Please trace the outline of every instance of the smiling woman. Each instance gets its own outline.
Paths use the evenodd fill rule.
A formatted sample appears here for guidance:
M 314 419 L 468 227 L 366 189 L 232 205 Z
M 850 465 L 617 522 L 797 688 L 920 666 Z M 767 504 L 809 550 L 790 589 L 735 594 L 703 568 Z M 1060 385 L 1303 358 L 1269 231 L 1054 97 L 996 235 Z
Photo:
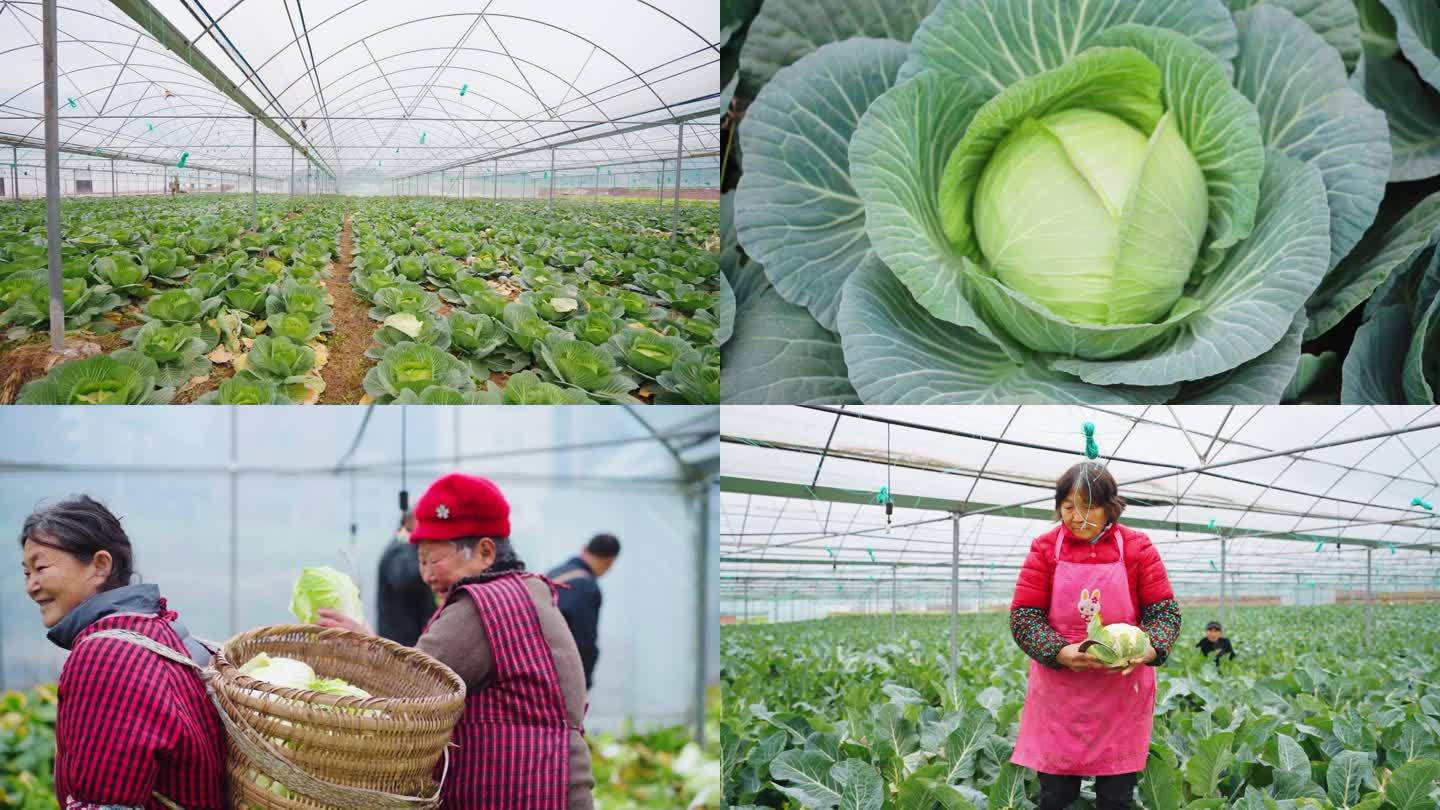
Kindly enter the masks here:
M 158 800 L 187 808 L 218 808 L 228 806 L 224 793 L 224 735 L 200 677 L 180 661 L 208 664 L 210 652 L 179 623 L 154 584 L 134 584 L 132 545 L 118 518 L 99 502 L 83 495 L 39 509 L 27 518 L 20 533 L 26 592 L 39 606 L 50 641 L 71 652 L 61 672 L 56 737 L 55 795 L 65 810 L 98 806 L 148 807 Z

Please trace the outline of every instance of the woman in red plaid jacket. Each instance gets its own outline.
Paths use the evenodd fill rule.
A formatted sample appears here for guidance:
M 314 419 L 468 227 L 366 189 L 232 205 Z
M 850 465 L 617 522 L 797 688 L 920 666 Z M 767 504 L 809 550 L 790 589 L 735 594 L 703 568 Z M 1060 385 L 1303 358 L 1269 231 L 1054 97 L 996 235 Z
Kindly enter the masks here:
M 466 710 L 452 733 L 448 772 L 441 794 L 441 810 L 593 810 L 593 774 L 582 722 L 587 708 L 584 670 L 576 643 L 556 603 L 556 584 L 527 570 L 510 543 L 510 513 L 507 501 L 492 481 L 476 476 L 449 474 L 434 482 L 415 505 L 416 527 L 408 539 L 417 545 L 421 576 L 439 598 L 441 605 L 414 646 L 450 667 L 466 683 Z M 320 610 L 320 624 L 372 633 L 363 623 L 335 611 Z
M 70 652 L 59 679 L 55 774 L 56 795 L 63 810 L 129 808 L 201 810 L 228 807 L 224 792 L 225 747 L 222 726 L 196 667 L 180 663 L 208 664 L 211 655 L 177 620 L 154 584 L 132 584 L 133 548 L 117 517 L 98 502 L 84 495 L 40 509 L 28 517 L 19 536 L 27 594 L 37 603 L 50 640 Z M 134 634 L 148 639 L 171 656 L 147 648 Z

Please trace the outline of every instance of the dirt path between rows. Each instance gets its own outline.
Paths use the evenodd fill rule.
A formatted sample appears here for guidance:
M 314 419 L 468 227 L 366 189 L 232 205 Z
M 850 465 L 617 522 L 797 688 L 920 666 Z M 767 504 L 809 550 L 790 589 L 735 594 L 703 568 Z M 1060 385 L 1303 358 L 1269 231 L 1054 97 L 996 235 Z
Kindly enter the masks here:
M 340 256 L 332 264 L 332 277 L 324 282 L 334 301 L 332 319 L 336 327 L 335 332 L 329 333 L 327 343 L 330 358 L 320 374 L 326 385 L 319 404 L 357 404 L 364 395 L 363 378 L 373 362 L 364 356 L 375 327 L 368 315 L 369 304 L 354 291 L 350 283 L 351 265 L 353 255 L 351 213 L 346 211 L 340 244 Z

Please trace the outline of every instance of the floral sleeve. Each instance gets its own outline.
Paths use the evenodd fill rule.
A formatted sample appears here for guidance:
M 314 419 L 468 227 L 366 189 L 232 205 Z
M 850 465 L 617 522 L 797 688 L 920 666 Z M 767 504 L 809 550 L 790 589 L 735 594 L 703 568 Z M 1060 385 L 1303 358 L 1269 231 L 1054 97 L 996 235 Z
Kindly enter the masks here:
M 1147 633 L 1156 652 L 1156 658 L 1151 666 L 1159 666 L 1164 663 L 1181 630 L 1182 619 L 1180 609 L 1174 598 L 1163 600 L 1144 606 L 1141 613 L 1141 629 Z
M 1066 644 L 1064 639 L 1048 622 L 1046 609 L 1031 607 L 1017 607 L 1010 611 L 1010 624 L 1013 637 L 1020 648 L 1029 656 L 1043 665 L 1055 669 L 1061 669 L 1058 659 L 1058 653 Z

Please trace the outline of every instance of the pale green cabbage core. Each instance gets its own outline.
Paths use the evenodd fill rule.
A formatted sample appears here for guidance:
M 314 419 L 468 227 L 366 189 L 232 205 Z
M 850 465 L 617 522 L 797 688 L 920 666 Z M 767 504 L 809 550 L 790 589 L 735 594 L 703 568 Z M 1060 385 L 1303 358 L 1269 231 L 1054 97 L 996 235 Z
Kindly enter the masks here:
M 1181 297 L 1197 257 L 1207 225 L 1208 197 L 1204 175 L 1167 113 L 1149 136 L 1113 115 L 1084 109 L 1070 109 L 1023 121 L 997 147 L 983 171 L 974 195 L 973 214 L 977 240 L 988 267 L 1001 283 L 1039 303 L 1068 322 L 1100 325 L 1149 323 L 1163 318 Z

